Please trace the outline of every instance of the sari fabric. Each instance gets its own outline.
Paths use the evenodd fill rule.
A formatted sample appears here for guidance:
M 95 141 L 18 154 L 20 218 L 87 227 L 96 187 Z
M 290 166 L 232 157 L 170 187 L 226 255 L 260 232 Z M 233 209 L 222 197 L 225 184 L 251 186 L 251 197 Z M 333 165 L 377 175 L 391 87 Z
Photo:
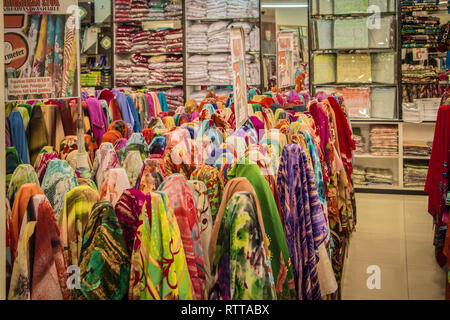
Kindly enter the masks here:
M 327 236 L 328 232 L 322 207 L 320 202 L 312 169 L 310 168 L 304 150 L 298 145 L 286 145 L 281 158 L 278 176 L 278 185 L 284 221 L 283 225 L 287 240 L 293 268 L 297 294 L 297 298 L 301 300 L 316 300 L 321 299 L 321 295 L 317 269 L 318 258 L 318 249 Z
M 130 260 L 123 234 L 113 207 L 109 202 L 100 202 L 93 207 L 83 235 L 79 265 L 81 278 L 81 287 L 76 293 L 77 299 L 100 300 L 121 300 L 127 293 L 130 274 Z
M 211 214 L 214 222 L 217 213 L 219 209 L 221 198 L 224 187 L 224 183 L 221 175 L 219 171 L 215 168 L 207 165 L 203 165 L 194 171 L 191 176 L 191 180 L 198 180 L 204 182 L 208 190 L 208 197 L 210 205 L 211 210 Z
M 27 164 L 20 164 L 14 171 L 11 178 L 7 191 L 7 198 L 10 204 L 14 202 L 15 196 L 22 185 L 28 183 L 33 183 L 39 186 L 40 184 L 38 178 L 34 169 L 31 165 Z
M 158 161 L 151 159 L 147 159 L 142 167 L 141 171 L 137 179 L 136 183 L 135 188 L 146 194 L 153 191 L 156 191 L 164 180 L 164 176 Z
M 170 176 L 160 185 L 159 190 L 165 193 L 169 200 L 169 205 L 174 209 L 174 213 L 180 230 L 187 263 L 192 286 L 192 292 L 194 300 L 199 300 L 203 299 L 205 292 L 206 279 L 202 243 L 200 237 L 200 230 L 198 220 L 197 208 L 194 201 L 194 195 L 184 176 L 175 174 Z
M 193 296 L 189 274 L 179 228 L 173 210 L 168 204 L 169 200 L 164 193 L 151 192 L 146 195 L 146 200 L 139 218 L 131 261 L 131 268 L 129 288 L 129 300 L 192 300 Z
M 138 225 L 139 217 L 141 213 L 143 206 L 145 202 L 145 194 L 139 190 L 135 189 L 126 189 L 122 194 L 115 206 L 115 210 L 118 220 L 120 226 L 124 237 L 130 258 L 133 250 L 133 245 L 136 234 L 136 230 Z
M 228 201 L 222 217 L 216 223 L 220 224 L 214 255 L 212 270 L 214 281 L 210 295 L 210 300 L 272 300 L 276 297 L 273 282 L 273 277 L 268 253 L 265 248 L 265 235 L 262 230 L 253 198 L 249 192 L 236 192 Z
M 65 260 L 68 266 L 73 265 L 78 265 L 78 260 L 81 252 L 82 238 L 85 226 L 88 222 L 89 216 L 93 206 L 99 201 L 99 197 L 98 192 L 88 186 L 83 185 L 75 188 L 66 194 L 64 209 L 59 221 L 59 225 L 61 232 L 61 239 L 63 243 L 64 249 Z
M 57 218 L 58 220 L 63 209 L 65 196 L 69 191 L 78 186 L 78 182 L 77 177 L 74 171 L 66 161 L 60 160 L 52 160 L 49 164 L 43 179 L 41 187 L 51 204 Z
M 107 176 L 102 186 L 101 191 L 100 197 L 101 201 L 107 201 L 113 204 L 114 206 L 122 194 L 124 190 L 129 189 L 130 187 L 129 180 L 124 168 L 115 168 L 108 171 Z

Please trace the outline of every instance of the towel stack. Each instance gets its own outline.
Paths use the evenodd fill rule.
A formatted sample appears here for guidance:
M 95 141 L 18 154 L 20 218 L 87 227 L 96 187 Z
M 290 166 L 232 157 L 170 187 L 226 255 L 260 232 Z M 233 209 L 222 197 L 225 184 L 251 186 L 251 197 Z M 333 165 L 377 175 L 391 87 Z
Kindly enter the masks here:
M 165 6 L 164 11 L 165 9 L 165 19 L 170 20 L 181 20 L 182 18 L 182 5 L 180 4 L 176 4 L 172 3 Z
M 131 0 L 116 0 L 114 1 L 115 7 L 115 22 L 126 22 L 130 21 L 131 15 Z
M 238 18 L 243 17 L 247 17 L 248 12 L 247 8 L 249 4 L 247 0 L 228 0 L 227 7 L 227 17 Z
M 136 53 L 140 53 L 149 52 L 150 50 L 150 46 L 149 41 L 150 31 L 139 31 L 141 32 L 134 33 L 131 35 L 132 37 L 131 52 Z
M 216 51 L 226 51 L 230 50 L 230 34 L 228 29 L 229 21 L 218 21 L 209 25 L 208 30 L 207 36 L 208 40 L 208 51 L 212 52 Z
M 141 56 L 137 54 L 134 54 L 131 58 L 132 66 L 131 68 L 130 85 L 135 86 L 143 86 L 147 85 L 147 82 L 149 78 L 148 59 L 148 58 Z
M 183 35 L 181 29 L 170 29 L 168 30 L 162 30 L 150 32 L 149 37 L 149 48 L 148 52 L 153 53 L 179 53 L 183 51 Z
M 187 72 L 186 77 L 189 82 L 195 83 L 206 83 L 209 81 L 208 68 L 208 60 L 202 55 L 191 55 L 188 60 Z
M 183 85 L 183 58 L 180 56 L 164 55 L 156 56 L 149 59 L 148 69 L 150 70 L 150 75 L 148 80 L 148 84 L 151 85 L 169 84 L 170 85 Z
M 215 18 L 213 19 L 227 18 L 227 1 L 225 0 L 206 0 L 206 12 L 207 18 Z
M 208 64 L 208 69 L 209 79 L 210 83 L 215 84 L 229 85 L 232 83 L 231 54 L 214 54 L 207 56 Z
M 208 45 L 208 28 L 209 28 L 208 24 L 194 24 L 190 26 L 189 25 L 187 33 L 189 34 L 189 35 L 186 40 L 187 44 L 187 51 L 203 51 L 207 49 Z
M 131 35 L 134 29 L 133 27 L 129 26 L 117 26 L 116 30 L 116 34 L 115 47 L 116 53 L 127 53 L 131 52 L 132 44 L 132 39 Z
M 115 72 L 115 81 L 117 86 L 126 86 L 130 85 L 131 70 L 132 66 L 132 62 L 128 59 L 119 59 L 116 61 Z
M 200 0 L 187 0 L 186 6 L 187 10 L 187 18 L 190 19 L 200 19 L 206 17 L 207 10 L 206 8 L 206 4 L 204 1 Z
M 132 0 L 131 3 L 130 20 L 133 21 L 145 21 L 149 19 L 149 13 L 150 13 L 147 1 L 145 0 Z
M 388 126 L 384 126 L 373 126 L 370 131 L 370 151 L 373 155 L 386 156 L 394 156 L 398 155 L 398 127 Z

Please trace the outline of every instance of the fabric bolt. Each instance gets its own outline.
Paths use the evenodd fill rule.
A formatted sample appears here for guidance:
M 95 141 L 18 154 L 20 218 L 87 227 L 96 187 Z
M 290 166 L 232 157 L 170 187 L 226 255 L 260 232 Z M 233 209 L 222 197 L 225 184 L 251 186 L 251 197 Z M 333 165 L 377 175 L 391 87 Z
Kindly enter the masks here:
M 10 204 L 14 204 L 15 197 L 21 186 L 27 183 L 32 183 L 40 186 L 38 178 L 35 171 L 31 165 L 21 164 L 14 171 L 12 175 L 7 191 L 7 198 Z
M 150 192 L 158 190 L 159 186 L 163 183 L 164 176 L 159 164 L 156 160 L 150 159 L 146 159 L 143 165 L 139 175 L 136 183 L 135 188 L 146 194 Z
M 126 172 L 124 168 L 113 168 L 108 171 L 106 178 L 101 188 L 100 199 L 102 201 L 106 201 L 112 203 L 113 207 L 119 199 L 123 192 L 125 190 L 130 188 L 129 180 Z
M 27 139 L 25 134 L 25 130 L 23 122 L 21 115 L 19 111 L 13 111 L 8 117 L 11 135 L 12 143 L 19 155 L 23 164 L 30 164 L 30 158 L 28 148 L 28 144 Z

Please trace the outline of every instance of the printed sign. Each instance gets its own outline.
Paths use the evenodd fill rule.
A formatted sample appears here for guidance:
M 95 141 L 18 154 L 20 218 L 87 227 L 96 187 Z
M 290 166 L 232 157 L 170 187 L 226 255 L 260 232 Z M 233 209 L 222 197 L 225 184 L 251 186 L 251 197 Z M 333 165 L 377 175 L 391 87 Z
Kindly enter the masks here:
M 291 32 L 279 32 L 277 38 L 277 56 L 278 64 L 277 62 L 278 86 L 280 88 L 285 88 L 294 85 L 294 77 L 293 73 L 294 67 L 294 61 L 293 57 L 294 47 L 294 34 Z
M 4 12 L 5 14 L 16 13 L 33 13 L 62 14 L 66 14 L 71 10 L 70 6 L 77 6 L 77 1 L 71 0 L 3 0 Z
M 52 77 L 41 77 L 39 78 L 32 78 L 12 79 L 8 79 L 8 94 L 18 96 L 32 94 L 48 94 L 52 93 Z
M 231 27 L 230 30 L 231 56 L 233 79 L 233 87 L 234 105 L 236 121 L 236 128 L 238 128 L 244 124 L 248 119 L 247 94 L 245 55 L 245 45 L 244 32 L 242 28 Z
M 428 49 L 426 48 L 414 48 L 413 51 L 413 60 L 415 61 L 419 61 L 428 60 Z

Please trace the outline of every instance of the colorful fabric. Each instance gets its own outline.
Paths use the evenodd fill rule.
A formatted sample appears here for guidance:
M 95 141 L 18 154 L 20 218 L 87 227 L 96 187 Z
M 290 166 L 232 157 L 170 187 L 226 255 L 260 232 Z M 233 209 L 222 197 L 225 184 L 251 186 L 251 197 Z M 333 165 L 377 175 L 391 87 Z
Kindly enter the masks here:
M 136 151 L 131 151 L 127 153 L 126 157 L 123 163 L 123 167 L 125 170 L 127 174 L 130 185 L 133 186 L 135 185 L 140 174 L 143 164 L 142 158 L 139 152 L 139 151 L 134 150 Z
M 99 300 L 120 300 L 127 294 L 130 274 L 130 260 L 123 234 L 121 229 L 113 207 L 109 202 L 101 202 L 94 205 L 84 232 L 79 263 L 81 279 L 81 287 L 76 294 L 78 299 Z
M 164 180 L 164 177 L 159 164 L 156 160 L 150 159 L 146 159 L 137 180 L 135 188 L 146 194 L 153 191 L 156 191 Z
M 182 175 L 174 174 L 165 179 L 158 189 L 165 193 L 169 200 L 169 205 L 174 209 L 174 213 L 180 230 L 187 263 L 192 286 L 193 300 L 199 300 L 204 299 L 206 282 L 205 269 L 202 244 L 200 237 L 200 230 L 197 209 L 195 205 L 193 192 L 186 180 Z
M 269 256 L 265 249 L 264 242 L 265 235 L 262 231 L 252 196 L 247 192 L 236 192 L 228 202 L 223 215 L 216 223 L 220 223 L 220 228 L 215 249 L 212 270 L 214 280 L 209 299 L 238 300 L 269 300 L 274 299 L 276 295 L 274 291 L 273 278 Z
M 43 179 L 49 163 L 53 160 L 58 159 L 58 156 L 56 152 L 51 152 L 49 153 L 44 153 L 42 154 L 36 171 L 39 182 L 41 184 Z
M 125 190 L 130 188 L 130 185 L 126 171 L 122 168 L 113 168 L 108 171 L 106 178 L 102 186 L 101 191 L 100 197 L 101 201 L 107 201 L 113 204 L 113 207 L 119 199 L 123 192 Z
M 115 151 L 110 149 L 100 149 L 96 151 L 96 154 L 91 177 L 96 183 L 99 189 L 102 188 L 104 182 L 106 178 L 108 171 L 111 169 L 120 167 L 119 162 L 117 155 Z
M 17 151 L 23 164 L 30 164 L 30 158 L 28 148 L 28 142 L 25 133 L 25 128 L 23 122 L 22 117 L 19 111 L 12 111 L 8 118 L 10 127 L 11 138 L 13 146 Z
M 181 235 L 173 209 L 169 205 L 169 198 L 163 193 L 150 192 L 146 196 L 146 200 L 139 218 L 131 261 L 131 268 L 129 290 L 129 300 L 192 300 L 193 296 Z
M 59 220 L 59 225 L 61 233 L 61 239 L 63 244 L 65 260 L 68 266 L 73 265 L 78 265 L 79 258 L 81 253 L 82 237 L 90 215 L 92 208 L 100 199 L 97 191 L 86 185 L 82 185 L 72 189 L 71 191 L 66 194 L 63 212 Z
M 65 196 L 69 191 L 78 186 L 78 182 L 76 174 L 66 161 L 60 160 L 51 160 L 48 166 L 42 181 L 41 187 L 51 204 L 56 216 L 57 221 L 63 210 Z
M 20 164 L 14 171 L 12 175 L 7 191 L 7 198 L 10 204 L 13 204 L 16 195 L 22 185 L 28 183 L 33 183 L 40 186 L 38 178 L 34 169 L 31 165 L 25 164 Z

